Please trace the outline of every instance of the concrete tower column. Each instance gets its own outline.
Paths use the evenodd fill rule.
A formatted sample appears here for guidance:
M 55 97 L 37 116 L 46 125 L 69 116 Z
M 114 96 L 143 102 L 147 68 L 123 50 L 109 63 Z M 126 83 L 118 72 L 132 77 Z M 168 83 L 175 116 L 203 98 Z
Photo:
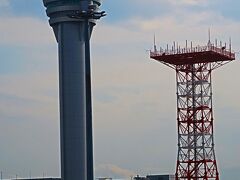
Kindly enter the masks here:
M 58 44 L 59 58 L 59 81 L 60 115 L 60 132 L 61 154 L 61 175 L 63 180 L 93 180 L 93 155 L 92 124 L 91 93 L 90 58 L 90 52 L 89 41 L 91 32 L 96 20 L 105 15 L 104 12 L 98 12 L 98 8 L 101 4 L 99 0 L 43 0 L 47 14 L 50 18 L 49 22 L 53 29 Z

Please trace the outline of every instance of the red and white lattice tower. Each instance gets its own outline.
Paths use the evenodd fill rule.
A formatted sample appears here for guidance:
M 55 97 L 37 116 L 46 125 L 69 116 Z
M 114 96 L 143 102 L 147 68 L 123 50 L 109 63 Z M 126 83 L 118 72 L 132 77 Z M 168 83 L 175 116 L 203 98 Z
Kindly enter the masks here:
M 212 93 L 212 80 L 211 75 L 213 70 L 235 59 L 235 55 L 231 49 L 231 41 L 228 50 L 226 46 L 217 46 L 217 42 L 214 46 L 209 40 L 207 46 L 199 47 L 201 46 L 192 47 L 192 42 L 190 49 L 187 45 L 187 41 L 185 48 L 176 47 L 175 42 L 171 49 L 162 50 L 164 49 L 160 48 L 159 52 L 154 44 L 154 50 L 150 52 L 150 57 L 172 68 L 176 71 L 177 95 L 177 109 L 178 143 L 178 152 L 176 170 L 176 180 L 219 180 L 219 174 L 217 166 L 214 147 L 213 126 L 214 120 L 213 116 Z

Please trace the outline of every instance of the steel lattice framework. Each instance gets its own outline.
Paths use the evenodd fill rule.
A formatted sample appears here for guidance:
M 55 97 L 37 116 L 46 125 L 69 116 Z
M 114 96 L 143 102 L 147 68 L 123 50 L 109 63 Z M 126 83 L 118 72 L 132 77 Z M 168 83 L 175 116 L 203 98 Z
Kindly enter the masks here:
M 157 51 L 154 45 L 154 52 L 150 52 L 150 57 L 172 68 L 176 71 L 177 95 L 177 109 L 178 143 L 178 151 L 176 171 L 176 180 L 219 180 L 219 176 L 214 147 L 213 125 L 214 121 L 213 115 L 212 92 L 212 71 L 217 68 L 235 59 L 235 54 L 231 52 L 231 44 L 229 50 L 226 50 L 226 47 L 219 47 L 212 45 L 209 41 L 208 46 L 192 48 L 183 48 L 183 49 L 172 47 L 172 50 L 164 50 Z
M 217 180 L 219 179 L 214 149 L 213 128 L 212 94 L 211 77 L 211 63 L 198 63 L 200 64 L 186 65 L 182 65 L 176 66 L 177 84 L 177 111 L 178 133 L 178 157 L 176 174 L 177 178 L 186 179 L 205 179 L 212 178 Z

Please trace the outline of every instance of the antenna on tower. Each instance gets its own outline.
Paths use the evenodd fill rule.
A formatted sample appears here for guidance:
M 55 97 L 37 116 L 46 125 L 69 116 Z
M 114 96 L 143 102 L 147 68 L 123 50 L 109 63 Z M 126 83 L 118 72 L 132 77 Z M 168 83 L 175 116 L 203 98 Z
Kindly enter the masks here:
M 156 41 L 155 32 L 154 35 L 154 52 L 157 52 Z
M 211 45 L 211 31 L 209 27 L 208 30 L 208 45 Z
M 229 50 L 231 54 L 232 48 L 232 41 L 230 36 L 229 41 Z
M 175 55 L 175 40 L 173 43 L 173 47 L 174 53 Z

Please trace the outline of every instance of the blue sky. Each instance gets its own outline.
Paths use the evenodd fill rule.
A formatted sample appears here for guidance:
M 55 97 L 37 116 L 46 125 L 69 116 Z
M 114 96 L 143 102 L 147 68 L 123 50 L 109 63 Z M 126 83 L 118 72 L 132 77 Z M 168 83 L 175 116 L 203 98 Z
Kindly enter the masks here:
M 233 47 L 238 53 L 240 48 L 240 19 L 238 9 L 240 2 L 233 0 L 123 0 L 104 0 L 102 8 L 107 11 L 108 16 L 101 20 L 95 28 L 92 39 L 93 106 L 95 151 L 95 164 L 96 176 L 112 176 L 118 178 L 128 178 L 132 175 L 139 174 L 152 174 L 166 173 L 173 174 L 175 169 L 177 144 L 176 127 L 176 117 L 175 74 L 169 68 L 150 60 L 147 52 L 152 46 L 153 34 L 156 34 L 158 46 L 163 46 L 174 41 L 184 44 L 186 39 L 193 41 L 195 45 L 207 43 L 207 31 L 210 26 L 213 42 L 215 38 L 225 41 L 231 36 L 233 40 Z M 1 55 L 0 78 L 0 140 L 1 144 L 0 153 L 0 168 L 5 178 L 15 177 L 16 173 L 20 177 L 37 176 L 59 176 L 59 127 L 58 92 L 58 71 L 57 48 L 53 33 L 48 23 L 41 0 L 0 0 L 0 51 Z M 240 76 L 239 69 L 239 62 L 234 62 L 215 71 L 213 75 L 216 154 L 222 179 L 235 180 L 240 169 L 240 158 L 239 123 L 240 111 L 239 96 L 240 82 L 236 78 Z

